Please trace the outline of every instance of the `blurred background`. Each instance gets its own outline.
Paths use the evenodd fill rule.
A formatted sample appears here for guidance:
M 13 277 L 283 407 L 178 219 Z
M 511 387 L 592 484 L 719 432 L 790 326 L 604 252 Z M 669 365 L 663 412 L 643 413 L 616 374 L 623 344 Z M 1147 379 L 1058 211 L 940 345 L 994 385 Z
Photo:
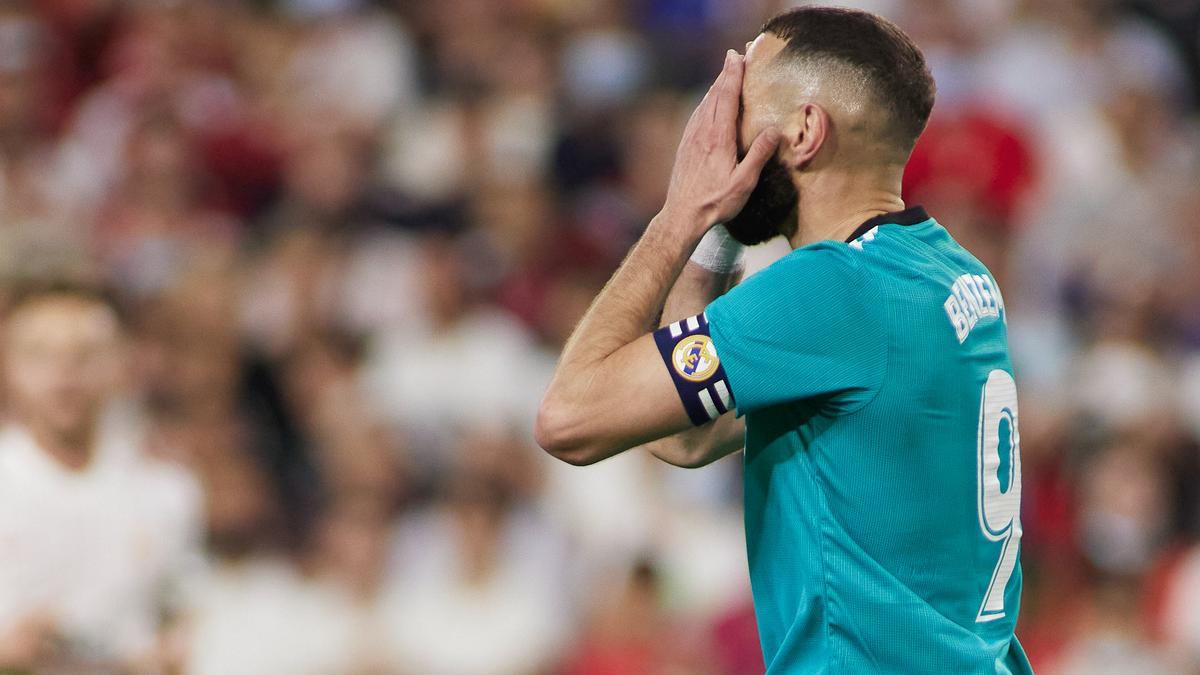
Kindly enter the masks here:
M 730 46 L 740 48 L 783 3 L 770 0 L 0 0 L 0 290 L 6 299 L 29 280 L 83 279 L 115 288 L 126 317 L 121 376 L 110 385 L 50 337 L 24 336 L 36 359 L 5 344 L 7 425 L 0 437 L 0 671 L 69 673 L 516 675 L 738 674 L 762 672 L 745 570 L 737 457 L 694 472 L 671 468 L 636 450 L 587 469 L 555 464 L 532 444 L 532 419 L 563 339 L 662 201 L 681 127 Z M 906 175 L 906 201 L 923 204 L 993 270 L 1005 291 L 1021 402 L 1025 589 L 1019 635 L 1039 673 L 1200 673 L 1200 136 L 1200 3 L 1195 0 L 882 0 L 856 3 L 896 20 L 923 46 L 939 85 L 938 105 Z M 21 430 L 46 418 L 93 432 L 88 458 L 74 466 L 38 449 Z M 752 251 L 751 266 L 765 266 L 784 249 L 778 242 Z M 59 373 L 58 387 L 39 388 L 34 360 Z M 78 302 L 54 321 L 87 321 Z

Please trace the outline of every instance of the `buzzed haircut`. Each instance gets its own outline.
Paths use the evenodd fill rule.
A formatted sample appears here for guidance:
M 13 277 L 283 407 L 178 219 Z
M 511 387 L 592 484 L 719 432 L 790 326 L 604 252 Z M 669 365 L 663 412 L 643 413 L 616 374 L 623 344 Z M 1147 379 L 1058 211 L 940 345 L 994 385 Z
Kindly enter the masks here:
M 934 103 L 936 87 L 922 53 L 912 40 L 890 21 L 871 13 L 853 9 L 809 6 L 796 8 L 777 15 L 766 23 L 761 32 L 773 34 L 787 43 L 776 58 L 801 60 L 828 59 L 843 64 L 865 75 L 881 106 L 887 110 L 889 136 L 907 155 L 925 127 Z

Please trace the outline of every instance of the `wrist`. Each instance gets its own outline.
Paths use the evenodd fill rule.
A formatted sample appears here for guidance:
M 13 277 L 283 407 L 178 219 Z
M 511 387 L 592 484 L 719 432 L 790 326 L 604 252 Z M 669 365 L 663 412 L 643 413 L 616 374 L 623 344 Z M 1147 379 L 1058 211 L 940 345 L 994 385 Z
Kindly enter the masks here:
M 724 225 L 719 224 L 712 227 L 697 244 L 690 258 L 691 262 L 711 272 L 718 274 L 729 274 L 742 270 L 745 246 L 734 239 L 728 232 Z
M 704 213 L 698 209 L 678 208 L 667 205 L 652 219 L 663 229 L 668 230 L 675 236 L 688 243 L 689 252 L 713 226 L 715 222 L 705 217 Z
M 650 221 L 640 241 L 659 252 L 665 260 L 669 259 L 677 271 L 682 271 L 703 234 L 695 232 L 694 226 L 690 226 L 686 219 L 679 218 L 677 214 L 661 212 Z

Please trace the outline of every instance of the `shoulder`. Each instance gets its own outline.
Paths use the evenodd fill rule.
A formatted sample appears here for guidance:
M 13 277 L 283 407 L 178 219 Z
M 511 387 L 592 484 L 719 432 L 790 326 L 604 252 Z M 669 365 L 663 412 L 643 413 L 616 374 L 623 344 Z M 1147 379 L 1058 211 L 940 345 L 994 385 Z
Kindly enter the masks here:
M 136 471 L 139 478 L 147 485 L 179 493 L 199 491 L 198 483 L 191 471 L 182 463 L 172 459 L 163 458 L 152 455 L 140 454 L 136 462 Z
M 760 302 L 773 300 L 801 310 L 810 302 L 820 302 L 832 295 L 836 297 L 857 296 L 862 285 L 862 263 L 849 246 L 841 242 L 825 241 L 812 244 L 793 251 L 746 279 L 720 299 L 732 304 L 748 301 Z
M 875 333 L 880 321 L 872 315 L 877 309 L 874 286 L 868 279 L 856 250 L 841 242 L 824 241 L 797 249 L 750 277 L 710 304 L 707 312 L 710 324 L 727 341 L 733 333 L 744 333 L 747 339 L 761 340 L 766 332 L 775 331 L 792 335 L 799 331 L 812 338 L 832 339 L 840 333 L 868 328 Z
M 200 483 L 190 469 L 176 461 L 140 453 L 124 469 L 127 473 L 127 488 L 139 494 L 139 501 L 155 511 L 162 520 L 180 527 L 188 527 L 202 519 L 204 498 Z
M 8 488 L 0 487 L 0 497 L 11 495 L 14 488 L 26 487 L 38 477 L 44 475 L 48 463 L 25 430 L 11 422 L 0 426 L 0 484 L 8 485 Z
M 14 462 L 20 461 L 29 442 L 28 435 L 10 423 L 0 425 L 0 470 Z
M 821 272 L 838 274 L 845 273 L 856 273 L 860 266 L 860 256 L 854 255 L 856 251 L 845 243 L 833 241 L 821 241 L 794 250 L 763 270 L 764 273 L 808 274 L 815 272 Z

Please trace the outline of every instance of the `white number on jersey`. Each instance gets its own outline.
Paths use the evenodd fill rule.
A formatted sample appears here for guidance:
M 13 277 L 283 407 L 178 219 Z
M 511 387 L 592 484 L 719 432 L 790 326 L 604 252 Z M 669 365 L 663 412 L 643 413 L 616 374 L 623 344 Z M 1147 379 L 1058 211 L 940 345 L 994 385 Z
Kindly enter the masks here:
M 1016 565 L 1022 529 L 1020 522 L 1021 476 L 1016 385 L 1012 375 L 1002 369 L 991 370 L 982 392 L 978 433 L 978 511 L 980 528 L 987 539 L 994 542 L 1003 542 L 998 559 L 975 622 L 993 621 L 1005 616 L 1005 590 Z M 1000 478 L 1002 470 L 1006 479 L 1002 485 Z

